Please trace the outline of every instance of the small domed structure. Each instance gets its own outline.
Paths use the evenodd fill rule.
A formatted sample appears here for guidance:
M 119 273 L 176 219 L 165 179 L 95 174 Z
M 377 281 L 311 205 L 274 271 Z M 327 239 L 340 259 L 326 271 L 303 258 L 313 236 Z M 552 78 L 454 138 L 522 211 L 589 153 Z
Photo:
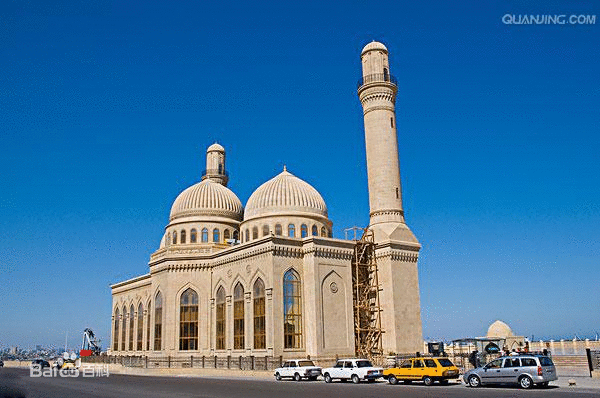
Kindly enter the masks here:
M 361 55 L 369 51 L 376 50 L 384 51 L 386 53 L 388 52 L 387 47 L 383 44 L 379 42 L 375 41 L 371 41 L 373 42 L 367 44 L 363 49 L 361 53 Z
M 225 151 L 224 147 L 219 144 L 215 142 L 215 143 L 210 146 L 207 148 L 207 152 L 217 151 L 221 152 L 225 152 Z
M 238 221 L 241 221 L 243 216 L 243 208 L 240 200 L 230 189 L 210 179 L 206 179 L 194 185 L 185 190 L 177 197 L 172 206 L 170 216 L 170 221 L 180 218 L 190 217 L 218 216 Z
M 494 323 L 492 323 L 488 329 L 487 336 L 485 337 L 493 337 L 504 338 L 514 336 L 513 332 L 507 324 L 497 319 Z

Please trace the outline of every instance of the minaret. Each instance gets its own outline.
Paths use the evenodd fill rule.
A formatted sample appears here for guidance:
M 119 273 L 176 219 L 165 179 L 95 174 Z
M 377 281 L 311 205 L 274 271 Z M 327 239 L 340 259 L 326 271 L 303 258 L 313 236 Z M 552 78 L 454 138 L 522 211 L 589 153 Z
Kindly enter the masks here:
M 208 178 L 225 186 L 227 186 L 228 180 L 228 174 L 225 168 L 225 151 L 223 147 L 217 143 L 215 143 L 208 147 L 206 154 L 206 168 L 202 176 L 202 180 L 206 179 Z
M 358 95 L 363 108 L 365 134 L 370 212 L 369 229 L 373 230 L 376 246 L 376 253 L 381 291 L 380 296 L 382 312 L 383 348 L 385 352 L 406 353 L 423 350 L 417 263 L 420 244 L 405 222 L 402 204 L 402 195 L 396 126 L 395 101 L 398 88 L 396 80 L 390 73 L 388 50 L 382 43 L 373 41 L 364 47 L 361 54 L 362 66 L 362 76 L 358 86 Z

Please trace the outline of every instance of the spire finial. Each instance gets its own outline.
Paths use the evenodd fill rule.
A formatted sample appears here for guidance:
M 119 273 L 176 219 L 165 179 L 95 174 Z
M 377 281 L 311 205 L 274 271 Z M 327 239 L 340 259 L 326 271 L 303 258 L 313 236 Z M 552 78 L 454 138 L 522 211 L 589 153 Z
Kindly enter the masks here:
M 287 172 L 287 169 L 285 164 L 284 163 L 283 170 L 285 172 Z

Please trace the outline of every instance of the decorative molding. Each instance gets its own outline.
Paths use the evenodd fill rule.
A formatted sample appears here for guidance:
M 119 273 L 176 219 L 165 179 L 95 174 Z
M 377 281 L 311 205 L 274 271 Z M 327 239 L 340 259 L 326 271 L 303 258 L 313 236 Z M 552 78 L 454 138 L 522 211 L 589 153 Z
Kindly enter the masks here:
M 396 216 L 404 217 L 404 213 L 403 210 L 379 210 L 370 213 L 370 217 L 381 216 L 395 215 Z
M 376 258 L 381 259 L 389 257 L 393 261 L 406 262 L 413 263 L 417 263 L 418 259 L 418 252 L 413 252 L 401 251 L 388 248 L 381 251 L 376 251 Z

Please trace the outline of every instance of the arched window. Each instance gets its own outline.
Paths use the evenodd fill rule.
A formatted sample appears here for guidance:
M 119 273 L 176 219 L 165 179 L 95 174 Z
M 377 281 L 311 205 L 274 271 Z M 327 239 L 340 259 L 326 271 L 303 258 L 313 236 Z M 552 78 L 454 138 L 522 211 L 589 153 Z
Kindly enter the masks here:
M 283 300 L 284 314 L 284 348 L 301 348 L 302 332 L 301 290 L 300 278 L 294 270 L 289 270 L 284 274 L 283 283 L 283 290 L 284 296 Z
M 155 298 L 154 323 L 154 350 L 161 350 L 162 344 L 162 307 L 163 303 L 162 296 L 160 292 L 158 292 Z
M 127 347 L 126 346 L 126 339 L 127 319 L 127 310 L 125 306 L 123 306 L 122 309 L 122 313 L 123 313 L 122 317 L 121 336 L 121 349 L 122 351 L 126 351 Z
M 134 332 L 135 332 L 134 328 L 135 314 L 135 310 L 133 304 L 131 304 L 129 314 L 129 351 L 133 351 L 134 347 Z
M 259 277 L 254 284 L 253 289 L 253 307 L 254 329 L 254 349 L 266 349 L 266 322 L 265 315 L 266 311 L 265 304 L 265 287 L 263 282 Z
M 288 227 L 288 236 L 291 237 L 295 237 L 295 225 L 293 224 L 289 224 Z
M 169 233 L 167 233 L 167 246 L 171 245 L 171 234 Z
M 236 241 L 240 240 L 239 239 L 239 232 L 236 230 L 234 230 L 233 235 L 233 239 Z
M 226 317 L 225 298 L 225 292 L 222 286 L 217 290 L 216 299 L 216 350 L 224 350 L 225 348 Z
M 280 224 L 276 224 L 275 227 L 275 235 L 277 236 L 281 236 L 282 234 L 282 226 Z
M 146 331 L 146 350 L 150 352 L 151 326 L 151 301 L 148 301 L 147 310 L 147 315 L 146 326 L 147 324 Z
M 198 350 L 198 296 L 196 292 L 189 287 L 181 296 L 180 301 L 180 333 L 179 350 Z
M 177 232 L 175 231 L 173 231 L 173 244 L 177 244 Z
M 196 243 L 197 241 L 197 230 L 195 229 L 191 229 L 190 238 L 190 243 Z
M 326 237 L 326 231 L 325 227 L 321 227 L 321 235 L 322 237 Z
M 246 229 L 245 234 L 245 242 L 248 242 L 250 239 L 250 233 L 249 229 Z
M 220 233 L 219 229 L 215 228 L 214 230 L 213 228 L 213 242 L 218 243 L 220 242 Z
M 308 236 L 308 230 L 307 225 L 303 224 L 301 226 L 301 237 L 304 238 Z
M 208 242 L 208 232 L 207 228 L 203 228 L 201 232 L 201 241 L 204 242 Z
M 263 225 L 262 230 L 262 236 L 265 237 L 263 236 L 268 236 L 270 231 L 269 230 L 269 226 L 267 225 Z
M 385 68 L 383 69 L 384 75 L 384 81 L 390 81 L 390 79 L 389 72 L 387 68 Z
M 142 351 L 143 349 L 143 337 L 144 315 L 143 306 L 141 302 L 138 306 L 137 317 L 137 339 L 136 341 L 137 351 Z
M 230 231 L 229 229 L 225 229 L 224 232 L 224 239 L 225 241 L 230 240 L 231 236 L 230 235 Z
M 234 289 L 234 349 L 244 349 L 245 340 L 244 331 L 244 289 L 242 285 L 238 282 Z
M 258 227 L 254 226 L 252 230 L 252 239 L 258 239 Z
M 313 236 L 318 236 L 318 227 L 315 225 L 312 226 L 312 231 L 311 231 Z
M 114 321 L 113 342 L 113 351 L 118 351 L 119 349 L 119 330 L 120 316 L 120 312 L 118 308 L 115 309 L 114 317 Z
M 180 235 L 180 243 L 185 244 L 186 242 L 186 232 L 185 230 L 181 230 Z

